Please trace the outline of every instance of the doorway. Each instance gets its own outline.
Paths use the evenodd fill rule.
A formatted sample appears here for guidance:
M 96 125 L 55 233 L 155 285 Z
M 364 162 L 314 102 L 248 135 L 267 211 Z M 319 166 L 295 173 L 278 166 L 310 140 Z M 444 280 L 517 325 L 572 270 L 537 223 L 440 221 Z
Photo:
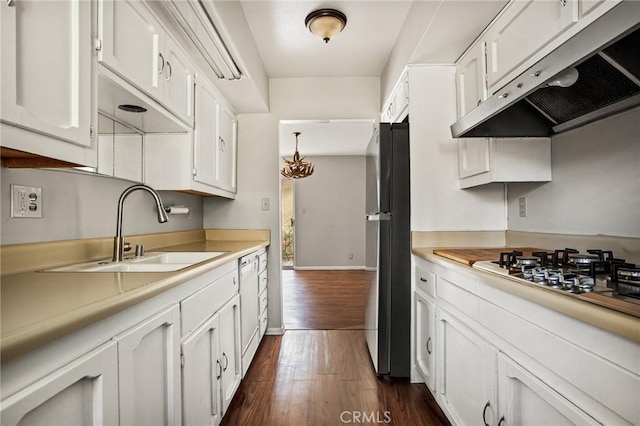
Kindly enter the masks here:
M 295 243 L 295 228 L 294 183 L 294 179 L 281 179 L 281 224 L 282 228 L 281 232 L 282 258 L 282 269 L 289 270 L 294 269 Z

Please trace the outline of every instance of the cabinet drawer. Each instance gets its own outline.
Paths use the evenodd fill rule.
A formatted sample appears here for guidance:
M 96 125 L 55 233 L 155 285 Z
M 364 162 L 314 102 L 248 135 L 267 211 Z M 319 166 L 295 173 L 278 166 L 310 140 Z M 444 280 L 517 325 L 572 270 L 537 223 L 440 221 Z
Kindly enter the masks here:
M 268 265 L 267 257 L 267 253 L 265 252 L 259 255 L 259 271 L 261 272 L 266 270 Z
M 181 329 L 181 335 L 184 336 L 195 329 L 195 328 L 219 309 L 238 292 L 238 281 L 237 270 L 234 270 L 196 293 L 188 297 L 181 302 L 181 312 L 182 316 Z
M 260 317 L 259 334 L 260 339 L 263 337 L 266 331 L 268 323 L 268 312 L 269 311 L 265 310 Z
M 260 295 L 259 298 L 259 313 L 263 313 L 266 308 L 268 303 L 268 296 L 266 288 Z
M 415 274 L 416 286 L 424 291 L 432 297 L 436 297 L 436 291 L 435 287 L 436 283 L 436 277 L 434 273 L 420 267 L 416 267 Z
M 259 274 L 259 288 L 258 292 L 259 294 L 263 292 L 267 287 L 268 281 L 267 275 L 267 271 L 265 270 Z

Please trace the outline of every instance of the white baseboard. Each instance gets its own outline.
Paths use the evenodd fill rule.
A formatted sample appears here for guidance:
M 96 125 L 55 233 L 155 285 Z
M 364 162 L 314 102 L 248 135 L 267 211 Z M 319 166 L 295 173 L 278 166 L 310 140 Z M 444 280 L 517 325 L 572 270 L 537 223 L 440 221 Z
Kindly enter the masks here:
M 284 327 L 279 327 L 277 328 L 267 328 L 266 332 L 265 330 L 265 335 L 283 335 L 285 330 L 284 331 Z
M 368 272 L 375 271 L 379 268 L 375 267 L 370 267 L 366 266 L 365 265 L 364 270 Z
M 294 270 L 365 270 L 365 266 L 294 266 Z

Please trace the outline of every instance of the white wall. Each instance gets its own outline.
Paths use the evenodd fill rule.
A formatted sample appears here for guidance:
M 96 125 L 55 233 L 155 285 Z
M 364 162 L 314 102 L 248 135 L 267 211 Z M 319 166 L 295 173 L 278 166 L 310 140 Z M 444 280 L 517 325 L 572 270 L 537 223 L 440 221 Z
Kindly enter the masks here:
M 9 169 L 2 167 L 1 172 L 1 211 L 2 224 L 0 237 L 1 245 L 114 236 L 116 230 L 117 204 L 122 191 L 133 184 L 132 182 L 94 175 L 51 170 L 29 169 Z M 159 191 L 164 205 L 188 205 L 192 207 L 192 218 L 188 219 L 187 215 L 171 215 L 168 223 L 158 224 L 155 204 L 150 194 L 138 191 L 131 194 L 126 200 L 123 223 L 123 234 L 127 235 L 202 229 L 202 197 L 170 191 Z M 42 187 L 43 215 L 42 219 L 19 219 L 10 217 L 10 184 Z
M 508 230 L 553 233 L 640 237 L 640 107 L 556 136 L 552 137 L 552 182 L 541 184 L 526 183 L 508 185 Z M 520 197 L 527 197 L 527 218 L 519 218 L 518 201 Z
M 356 268 L 365 266 L 365 156 L 316 156 L 305 158 L 315 164 L 315 171 L 312 176 L 295 181 L 295 208 L 296 212 L 295 267 L 335 267 Z M 351 260 L 349 254 L 353 255 Z
M 242 114 L 238 116 L 238 195 L 234 202 L 211 198 L 204 201 L 204 226 L 215 228 L 238 228 L 269 229 L 271 233 L 271 245 L 269 251 L 269 328 L 273 330 L 282 328 L 280 252 L 279 173 L 280 156 L 279 149 L 279 120 L 344 119 L 377 119 L 380 111 L 380 80 L 374 77 L 354 77 L 350 78 L 299 78 L 270 80 L 270 100 L 271 112 L 267 114 Z M 271 211 L 261 211 L 261 198 L 271 198 Z
M 503 184 L 492 184 L 465 190 L 459 189 L 458 176 L 457 142 L 452 138 L 449 127 L 456 119 L 455 71 L 453 66 L 409 66 L 409 107 L 412 204 L 411 209 L 411 231 L 451 231 L 506 230 L 504 194 Z

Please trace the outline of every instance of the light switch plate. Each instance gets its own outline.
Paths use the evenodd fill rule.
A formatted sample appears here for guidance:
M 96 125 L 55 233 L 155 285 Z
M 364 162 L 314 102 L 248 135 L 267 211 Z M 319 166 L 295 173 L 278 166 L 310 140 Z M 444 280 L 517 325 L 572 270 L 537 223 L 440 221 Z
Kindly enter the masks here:
M 270 198 L 262 198 L 261 202 L 261 206 L 262 210 L 270 210 Z
M 42 189 L 43 188 L 11 184 L 11 218 L 42 218 Z
M 522 217 L 527 217 L 527 199 L 526 197 L 522 197 L 520 198 L 519 199 L 519 216 Z

